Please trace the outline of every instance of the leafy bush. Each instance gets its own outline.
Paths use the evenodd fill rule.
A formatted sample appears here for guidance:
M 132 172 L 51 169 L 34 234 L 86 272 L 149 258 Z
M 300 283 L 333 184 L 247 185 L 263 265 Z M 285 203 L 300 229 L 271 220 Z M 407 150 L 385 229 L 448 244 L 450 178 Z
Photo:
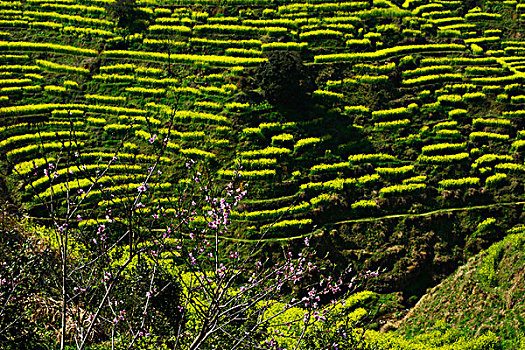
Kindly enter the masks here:
M 476 177 L 464 177 L 466 178 L 454 179 L 449 179 L 441 180 L 439 183 L 439 187 L 442 189 L 449 189 L 466 188 L 479 185 L 480 181 L 480 179 Z
M 144 20 L 147 18 L 147 14 L 139 9 L 136 0 L 117 0 L 106 3 L 106 11 L 111 15 L 117 19 L 117 25 L 122 28 L 128 29 L 130 32 L 135 31 L 142 31 L 146 29 L 147 24 Z
M 58 277 L 55 263 L 56 259 L 51 251 L 45 248 L 37 237 L 29 237 L 27 232 L 23 232 L 29 227 L 24 223 L 16 223 L 10 218 L 3 217 L 0 232 L 0 248 L 2 252 L 0 259 L 0 310 L 0 347 L 7 350 L 24 349 L 32 349 L 39 350 L 48 349 L 49 340 L 45 338 L 39 330 L 41 323 L 48 322 L 47 318 L 51 319 L 53 311 L 57 309 L 57 305 L 47 293 L 52 293 L 49 281 Z M 55 327 L 49 322 L 48 326 Z
M 485 251 L 481 266 L 479 267 L 478 272 L 481 280 L 485 281 L 492 286 L 495 286 L 497 282 L 497 277 L 496 275 L 499 263 L 503 257 L 507 245 L 517 248 L 522 247 L 525 242 L 525 238 L 524 231 L 519 232 L 510 234 L 501 241 L 492 245 Z
M 426 184 L 414 183 L 408 183 L 410 184 L 396 185 L 381 188 L 379 192 L 381 197 L 392 197 L 392 196 L 408 194 L 413 193 L 419 193 L 426 189 Z
M 273 104 L 285 106 L 297 106 L 304 102 L 307 94 L 315 89 L 307 68 L 303 65 L 299 54 L 293 51 L 272 51 L 267 53 L 268 61 L 261 64 L 258 69 L 255 76 L 257 86 L 263 91 L 264 95 L 269 102 Z

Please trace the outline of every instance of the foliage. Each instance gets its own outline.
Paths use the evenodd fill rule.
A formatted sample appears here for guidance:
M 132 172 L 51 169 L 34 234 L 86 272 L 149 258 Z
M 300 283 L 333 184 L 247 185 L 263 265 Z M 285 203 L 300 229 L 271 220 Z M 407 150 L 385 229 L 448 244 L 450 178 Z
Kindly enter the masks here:
M 425 349 L 438 350 L 501 350 L 501 345 L 495 333 L 489 332 L 476 338 L 471 338 L 463 336 L 460 332 L 451 327 L 445 326 L 437 326 L 436 329 L 409 340 L 400 337 L 396 337 L 391 333 L 383 334 L 373 333 L 368 335 L 372 340 L 376 342 L 379 349 L 383 348 L 387 349 L 404 350 L 421 350 Z
M 19 224 L 12 218 L 3 216 L 0 233 L 0 247 L 2 251 L 0 262 L 0 347 L 7 349 L 31 348 L 36 349 L 47 349 L 48 337 L 45 331 L 45 327 L 55 327 L 49 322 L 53 315 L 45 308 L 54 308 L 55 304 L 47 293 L 51 293 L 53 279 L 58 277 L 55 263 L 57 258 L 40 242 L 38 237 L 28 236 L 25 223 Z
M 253 256 L 268 257 L 268 266 L 277 266 L 286 260 L 282 252 L 288 248 L 295 254 L 302 250 L 302 239 L 309 236 L 319 249 L 314 264 L 337 267 L 336 276 L 351 261 L 357 270 L 381 266 L 386 272 L 371 284 L 373 288 L 403 292 L 403 310 L 470 256 L 503 236 L 504 230 L 520 220 L 525 168 L 523 164 L 524 43 L 516 35 L 524 6 L 512 1 L 376 1 L 325 2 L 321 1 L 217 0 L 114 0 L 0 1 L 0 159 L 1 165 L 0 196 L 10 203 L 1 209 L 27 217 L 43 217 L 57 235 L 79 242 L 91 253 L 93 238 L 101 245 L 99 229 L 105 228 L 106 241 L 116 243 L 111 267 L 99 258 L 101 270 L 115 268 L 115 261 L 123 264 L 134 247 L 151 247 L 175 214 L 180 220 L 179 203 L 183 186 L 194 181 L 185 168 L 188 157 L 199 161 L 200 179 L 214 179 L 208 188 L 219 188 L 240 174 L 251 198 L 231 211 L 229 231 L 221 241 L 227 253 L 236 250 L 236 243 L 252 244 L 264 234 L 268 236 Z M 145 283 L 157 261 L 152 252 L 141 252 L 116 282 L 113 292 L 133 296 L 123 298 L 130 316 L 113 327 L 109 322 L 115 317 L 105 303 L 101 323 L 93 326 L 97 345 L 109 347 L 113 329 L 116 347 L 122 347 L 139 327 L 141 311 L 131 303 L 145 304 L 148 285 L 177 285 L 188 272 L 173 273 L 182 262 L 173 239 L 163 249 L 153 281 Z M 150 303 L 151 312 L 145 319 L 151 337 L 136 337 L 144 348 L 175 348 L 171 338 L 177 324 L 198 324 L 191 319 L 175 319 Z M 60 285 L 78 286 L 88 274 L 71 274 L 75 281 L 57 279 L 52 300 L 68 300 L 75 315 L 90 311 L 67 291 L 60 292 Z M 286 285 L 281 299 L 306 294 L 304 287 L 326 273 L 317 271 L 300 285 Z M 193 207 L 203 210 L 188 218 L 188 230 L 205 224 L 207 211 L 215 205 L 202 202 Z M 275 77 L 257 89 L 257 67 L 269 66 L 273 54 Z M 277 81 L 281 90 L 280 103 L 268 103 L 264 89 Z M 47 239 L 57 256 L 66 255 L 60 248 L 68 247 L 71 258 L 83 254 L 56 239 Z M 225 332 L 208 341 L 210 348 L 224 348 L 231 338 Z M 90 301 L 101 299 L 105 285 L 96 277 Z M 181 303 L 190 289 L 177 286 L 168 295 Z M 59 231 L 69 207 L 78 205 L 65 230 Z M 243 321 L 223 328 L 230 334 L 243 330 Z M 481 230 L 475 226 L 490 216 L 499 220 Z M 288 66 L 299 71 L 299 78 L 280 73 Z M 401 313 L 384 309 L 378 328 L 386 315 L 401 317 Z M 288 340 L 274 338 L 278 346 L 292 348 Z M 116 242 L 131 224 L 133 235 Z M 507 301 L 521 291 L 520 286 L 504 296 Z M 156 164 L 161 172 L 148 176 L 149 168 Z M 207 293 L 199 291 L 197 300 L 207 300 Z M 485 316 L 487 325 L 499 318 Z M 287 304 L 274 299 L 276 307 Z M 57 263 L 68 270 L 63 260 Z M 266 330 L 257 335 L 263 340 Z
M 116 163 L 120 154 L 116 152 L 100 172 L 96 164 L 83 165 L 79 152 L 68 148 L 65 166 L 62 158 L 42 165 L 44 176 L 32 182 L 29 188 L 48 210 L 54 225 L 49 229 L 40 229 L 42 235 L 59 256 L 59 269 L 62 276 L 56 296 L 60 301 L 60 348 L 72 343 L 81 350 L 107 339 L 119 347 L 143 344 L 192 349 L 221 345 L 234 334 L 234 347 L 245 343 L 270 348 L 276 344 L 299 345 L 307 329 L 339 305 L 337 299 L 321 309 L 320 296 L 352 291 L 354 278 L 348 290 L 341 279 L 333 281 L 332 276 L 310 288 L 307 295 L 297 300 L 283 293 L 309 277 L 318 268 L 306 258 L 313 256 L 305 250 L 295 257 L 291 251 L 284 255 L 284 264 L 274 263 L 255 253 L 262 241 L 257 240 L 244 246 L 242 241 L 225 247 L 219 239 L 229 231 L 230 216 L 246 193 L 238 182 L 241 172 L 235 171 L 233 181 L 220 188 L 202 175 L 201 170 L 193 168 L 194 160 L 185 163 L 191 180 L 181 179 L 176 185 L 159 181 L 162 156 L 170 143 L 166 137 L 157 147 L 156 137 L 150 136 L 149 143 L 160 150 L 145 174 L 108 175 L 111 169 L 128 169 Z M 275 221 L 261 227 L 262 236 L 291 227 L 302 230 L 311 229 L 312 219 Z M 181 195 L 175 202 L 156 196 L 159 189 L 162 193 L 168 186 Z M 274 330 L 281 327 L 281 317 L 286 324 L 294 325 L 298 332 L 276 336 Z M 79 205 L 95 197 L 105 200 L 96 208 L 87 209 Z M 111 199 L 122 190 L 135 191 L 133 197 Z M 24 165 L 19 167 L 19 176 L 33 177 Z M 310 204 L 305 202 L 291 211 L 296 212 L 309 208 Z M 283 211 L 257 214 L 274 218 Z M 113 185 L 130 179 L 129 184 Z M 98 188 L 108 182 L 113 186 Z M 68 144 L 75 137 L 71 132 Z M 57 203 L 67 202 L 63 208 Z M 171 125 L 165 133 L 170 134 Z
M 467 178 L 453 179 L 449 179 L 441 180 L 439 183 L 440 188 L 443 189 L 450 189 L 465 188 L 479 185 L 480 181 L 480 179 L 476 177 L 465 177 Z
M 313 58 L 316 63 L 327 63 L 343 61 L 354 62 L 375 60 L 379 59 L 383 59 L 393 55 L 406 54 L 417 52 L 424 52 L 444 50 L 460 50 L 464 48 L 464 45 L 454 44 L 429 44 L 425 45 L 413 45 L 401 46 L 385 49 L 378 50 L 370 53 L 350 53 L 336 54 L 318 55 Z
M 120 28 L 125 28 L 131 32 L 134 31 L 140 31 L 145 29 L 145 24 L 143 20 L 145 13 L 141 11 L 137 8 L 137 0 L 117 0 L 106 3 L 106 12 L 117 19 L 116 23 Z
M 454 325 L 455 332 L 460 337 L 471 341 L 470 348 L 476 349 L 483 346 L 489 347 L 489 339 L 498 337 L 499 341 L 492 344 L 493 348 L 515 349 L 520 343 L 523 326 L 518 320 L 523 309 L 523 304 L 519 301 L 522 297 L 521 292 L 510 296 L 507 291 L 519 288 L 523 285 L 523 277 L 518 272 L 522 267 L 524 258 L 523 253 L 523 224 L 506 231 L 507 236 L 472 258 L 428 294 L 412 312 L 412 317 L 401 324 L 400 331 L 408 338 L 421 338 L 415 334 L 427 334 L 436 329 L 447 329 L 440 320 L 446 320 L 447 324 Z M 495 219 L 489 218 L 480 223 L 477 230 L 485 231 L 489 235 L 497 226 Z M 497 318 L 491 318 L 494 309 L 498 310 L 509 308 L 505 314 Z M 445 315 L 449 309 L 436 307 L 446 304 L 451 308 L 461 311 L 453 314 Z M 467 290 L 477 290 L 477 293 L 464 292 Z M 481 333 L 482 337 L 474 341 Z
M 272 104 L 287 106 L 297 106 L 305 100 L 307 94 L 313 90 L 313 86 L 310 75 L 306 67 L 302 63 L 300 55 L 292 51 L 273 51 L 266 54 L 268 61 L 262 63 L 259 67 L 255 76 L 257 86 L 263 91 L 266 98 Z

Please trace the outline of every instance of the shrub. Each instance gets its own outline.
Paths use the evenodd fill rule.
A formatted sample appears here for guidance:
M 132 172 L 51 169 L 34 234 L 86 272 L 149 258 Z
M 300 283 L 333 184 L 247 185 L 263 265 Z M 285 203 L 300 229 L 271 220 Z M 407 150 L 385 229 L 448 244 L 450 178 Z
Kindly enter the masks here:
M 304 66 L 298 53 L 293 51 L 271 51 L 267 53 L 268 61 L 261 64 L 256 73 L 255 77 L 258 87 L 263 91 L 264 95 L 269 102 L 273 104 L 287 106 L 297 106 L 304 102 L 306 95 L 314 89 L 314 86 L 307 68 Z
M 455 154 L 447 155 L 437 155 L 431 156 L 421 155 L 418 157 L 418 161 L 424 164 L 448 164 L 465 161 L 469 159 L 469 153 L 463 152 Z
M 507 179 L 507 175 L 506 174 L 498 173 L 497 174 L 487 177 L 485 184 L 486 188 L 490 188 L 490 189 L 498 187 L 503 182 Z
M 486 250 L 480 267 L 479 266 L 478 272 L 480 279 L 493 287 L 497 285 L 498 279 L 496 273 L 500 262 L 508 246 L 515 247 L 516 250 L 522 247 L 525 241 L 525 237 L 524 232 L 513 233 L 511 229 L 507 233 L 511 233 L 501 241 L 494 244 Z
M 351 163 L 361 164 L 366 163 L 377 163 L 394 162 L 398 161 L 397 158 L 391 155 L 382 153 L 377 153 L 379 154 L 362 154 L 350 155 L 347 160 Z
M 414 170 L 414 166 L 412 165 L 406 165 L 408 166 L 396 167 L 380 167 L 376 168 L 376 172 L 381 176 L 387 178 L 392 178 L 394 179 L 404 177 L 408 174 L 412 173 Z
M 417 193 L 422 191 L 426 188 L 426 184 L 416 183 L 408 183 L 410 184 L 396 185 L 381 188 L 379 192 L 381 197 L 390 197 L 398 195 L 402 195 L 412 193 Z
M 117 0 L 106 3 L 106 11 L 112 16 L 117 18 L 117 24 L 119 27 L 128 29 L 131 32 L 141 31 L 146 29 L 147 24 L 144 20 L 147 16 L 146 12 L 141 11 L 137 4 L 137 0 Z
M 429 154 L 441 154 L 446 153 L 452 151 L 457 151 L 464 150 L 468 147 L 466 143 L 442 143 L 440 144 L 436 144 L 424 146 L 422 148 L 422 154 L 428 155 Z
M 485 154 L 480 157 L 476 159 L 476 161 L 472 164 L 472 168 L 476 168 L 486 166 L 490 166 L 495 164 L 496 163 L 510 162 L 513 160 L 512 156 L 508 155 L 489 154 Z
M 319 138 L 304 138 L 306 139 L 301 139 L 297 141 L 294 147 L 294 151 L 298 151 L 305 148 L 309 146 L 312 147 L 316 145 L 321 142 L 321 139 Z
M 473 132 L 469 135 L 469 139 L 473 141 L 493 140 L 498 141 L 504 141 L 509 139 L 509 135 L 495 133 L 487 132 Z
M 439 187 L 442 189 L 448 189 L 465 188 L 477 185 L 479 185 L 480 181 L 480 179 L 476 177 L 464 177 L 466 178 L 454 179 L 449 179 L 443 180 L 439 182 Z
M 361 201 L 357 201 L 351 204 L 351 208 L 354 209 L 373 209 L 378 207 L 377 203 L 375 201 L 371 200 L 359 200 Z

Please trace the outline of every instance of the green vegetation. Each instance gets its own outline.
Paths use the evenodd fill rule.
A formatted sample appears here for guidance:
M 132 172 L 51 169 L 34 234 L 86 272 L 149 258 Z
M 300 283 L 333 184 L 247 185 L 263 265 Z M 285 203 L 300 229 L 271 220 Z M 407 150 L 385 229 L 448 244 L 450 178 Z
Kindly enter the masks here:
M 466 337 L 471 337 L 480 332 L 494 332 L 503 338 L 502 342 L 503 348 L 520 349 L 524 327 L 521 319 L 523 312 L 522 296 L 524 280 L 521 271 L 524 261 L 523 246 L 525 239 L 523 226 L 518 226 L 508 231 L 507 236 L 501 241 L 492 245 L 486 250 L 471 259 L 453 274 L 429 292 L 400 324 L 399 332 L 408 335 L 415 335 L 435 328 L 435 324 L 454 324 L 456 331 Z M 486 230 L 488 225 L 493 224 L 494 219 L 486 219 L 480 226 L 478 230 Z M 447 310 L 457 310 L 453 314 Z
M 0 216 L 32 218 L 50 228 L 49 208 L 56 210 L 55 221 L 64 215 L 69 198 L 94 217 L 84 220 L 71 218 L 70 229 L 88 229 L 110 222 L 108 211 L 144 204 L 142 215 L 154 215 L 158 208 L 166 218 L 176 217 L 181 185 L 199 181 L 186 178 L 186 164 L 199 163 L 205 176 L 222 185 L 240 176 L 248 198 L 230 213 L 231 229 L 225 234 L 230 242 L 252 242 L 263 235 L 269 243 L 252 254 L 267 254 L 274 260 L 286 242 L 295 250 L 299 241 L 311 236 L 320 265 L 333 267 L 333 275 L 344 275 L 349 264 L 357 274 L 380 270 L 380 275 L 368 280 L 364 288 L 382 294 L 355 294 L 368 297 L 334 313 L 350 323 L 348 339 L 327 329 L 345 330 L 335 315 L 305 333 L 305 344 L 319 349 L 330 341 L 342 348 L 385 349 L 513 349 L 525 332 L 520 283 L 512 273 L 520 259 L 521 233 L 510 229 L 523 222 L 525 187 L 525 44 L 521 37 L 525 6 L 517 1 L 445 1 L 415 0 L 398 1 L 140 0 L 0 0 Z M 41 341 L 52 342 L 52 336 L 38 328 L 28 314 L 23 314 L 24 338 L 37 349 Z M 24 228 L 9 228 L 0 244 L 26 250 Z M 427 291 L 442 281 L 401 324 L 400 333 L 379 333 L 403 318 L 401 310 L 411 308 Z M 302 328 L 292 326 L 289 334 L 273 339 L 292 349 L 288 336 L 300 337 Z M 133 195 L 148 191 L 155 194 L 155 200 L 134 203 Z M 118 225 L 128 225 L 135 214 L 128 213 L 115 219 Z M 303 297 L 302 285 L 286 288 L 286 294 Z M 399 304 L 379 305 L 385 294 L 394 295 Z M 474 292 L 472 298 L 461 293 L 451 280 Z M 48 251 L 39 248 L 27 253 L 29 261 Z M 203 224 L 203 216 L 195 214 L 188 226 Z M 19 264 L 13 251 L 4 259 Z M 457 274 L 445 279 L 460 265 L 467 263 Z M 170 311 L 159 305 L 162 320 Z M 276 322 L 271 330 L 286 333 Z M 151 230 L 166 229 L 156 222 Z M 461 297 L 452 301 L 452 291 Z M 369 325 L 363 337 L 362 325 Z M 304 311 L 295 309 L 291 317 Z

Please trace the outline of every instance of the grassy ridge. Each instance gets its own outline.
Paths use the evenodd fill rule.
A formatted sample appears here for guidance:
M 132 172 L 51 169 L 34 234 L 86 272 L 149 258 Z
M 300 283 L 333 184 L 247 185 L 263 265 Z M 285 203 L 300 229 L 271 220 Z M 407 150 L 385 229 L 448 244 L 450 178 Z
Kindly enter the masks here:
M 525 230 L 522 226 L 510 231 L 507 237 L 471 259 L 463 266 L 424 296 L 400 324 L 399 331 L 406 335 L 411 336 L 425 332 L 433 328 L 437 322 L 441 321 L 452 326 L 471 338 L 489 331 L 495 332 L 503 339 L 502 344 L 509 349 L 522 348 L 525 344 L 521 343 L 525 329 L 523 318 L 525 312 L 523 301 L 525 290 L 525 282 L 523 270 L 525 256 L 523 248 L 525 243 Z

